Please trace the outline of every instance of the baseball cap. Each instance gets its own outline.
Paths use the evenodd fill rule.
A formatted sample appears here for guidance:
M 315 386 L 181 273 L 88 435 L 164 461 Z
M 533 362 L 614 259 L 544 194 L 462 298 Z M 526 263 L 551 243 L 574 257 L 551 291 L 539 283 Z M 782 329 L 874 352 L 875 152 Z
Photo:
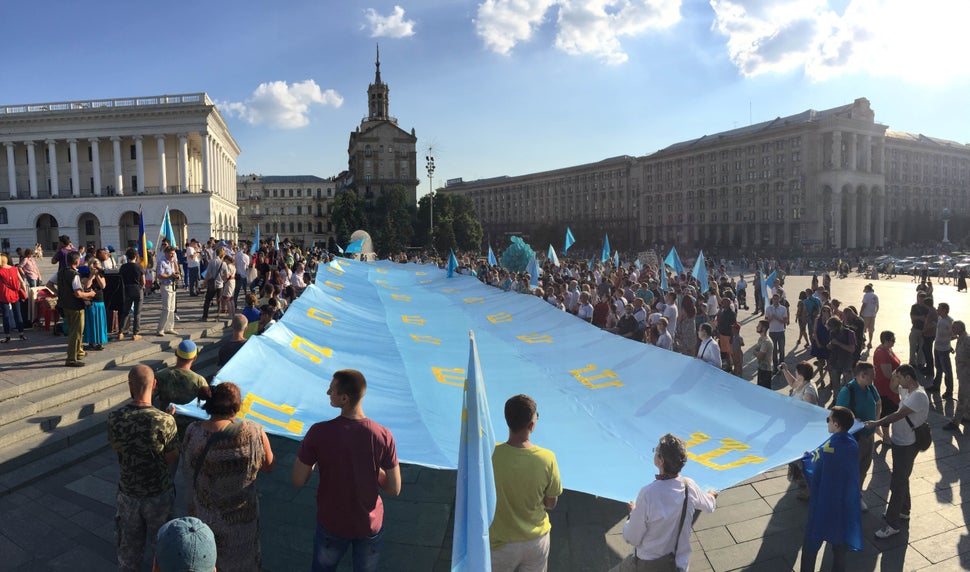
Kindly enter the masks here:
M 199 519 L 192 517 L 181 517 L 165 523 L 159 530 L 157 540 L 155 560 L 161 572 L 212 572 L 216 566 L 217 550 L 214 535 L 210 528 Z
M 194 359 L 197 355 L 197 345 L 193 341 L 186 339 L 179 344 L 176 353 L 177 357 L 184 359 Z

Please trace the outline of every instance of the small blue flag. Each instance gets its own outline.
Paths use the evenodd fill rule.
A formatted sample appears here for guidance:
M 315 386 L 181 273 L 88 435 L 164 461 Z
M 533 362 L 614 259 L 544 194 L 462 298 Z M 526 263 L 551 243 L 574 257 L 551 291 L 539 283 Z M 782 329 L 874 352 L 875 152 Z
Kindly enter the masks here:
M 450 249 L 449 257 L 447 265 L 447 277 L 449 278 L 453 277 L 455 272 L 459 266 L 457 259 L 452 249 Z
M 610 247 L 607 233 L 604 238 L 604 243 L 602 252 L 601 257 L 601 262 L 605 262 L 610 259 Z
M 496 266 L 499 264 L 498 263 L 492 248 L 490 244 L 489 246 L 488 253 L 488 264 L 492 266 Z
M 576 242 L 571 231 L 568 226 L 566 230 L 565 241 L 563 251 L 564 256 L 568 253 L 568 249 Z
M 335 245 L 339 253 L 343 254 L 345 252 L 343 248 L 338 244 Z
M 260 228 L 257 222 L 254 241 L 251 247 L 250 252 L 251 255 L 255 255 L 259 249 L 260 239 Z
M 362 251 L 362 247 L 364 240 L 363 238 L 350 243 L 343 251 L 348 254 L 353 253 L 359 253 Z
M 589 271 L 593 271 L 593 270 L 595 266 L 595 254 L 591 259 L 589 263 Z
M 452 572 L 484 572 L 491 570 L 489 528 L 494 516 L 496 505 L 496 495 L 492 459 L 496 440 L 488 404 L 474 333 L 469 331 L 470 343 L 469 360 L 464 388 L 456 489 L 455 520 L 453 529 Z
M 281 250 L 280 249 L 279 243 L 280 245 L 279 237 L 278 233 L 276 233 L 274 241 L 274 249 L 277 251 Z
M 677 252 L 675 247 L 672 247 L 670 251 L 664 261 L 665 264 L 669 266 L 674 270 L 677 275 L 679 275 L 684 272 L 684 266 Z
M 700 283 L 699 292 L 702 293 L 708 291 L 708 276 L 705 259 L 702 250 L 701 250 L 693 268 L 692 273 L 693 277 Z
M 667 276 L 667 272 L 664 264 L 661 264 L 659 269 L 660 275 L 660 290 L 665 293 L 669 290 L 669 286 Z
M 550 244 L 547 254 L 547 257 L 551 262 L 554 266 L 558 267 L 560 266 L 560 262 L 556 253 L 552 245 Z
M 620 265 L 620 260 L 619 256 L 618 251 L 614 252 L 613 260 L 614 266 L 618 268 Z
M 762 278 L 762 274 L 759 269 L 756 274 L 758 280 L 761 284 L 761 288 L 762 298 L 767 303 L 767 293 L 766 280 Z
M 534 252 L 532 257 L 526 268 L 526 272 L 530 275 L 530 290 L 533 290 L 539 286 L 538 279 L 540 271 L 535 254 Z
M 643 266 L 639 258 L 636 258 L 634 262 L 635 266 L 636 266 L 637 270 L 642 270 Z

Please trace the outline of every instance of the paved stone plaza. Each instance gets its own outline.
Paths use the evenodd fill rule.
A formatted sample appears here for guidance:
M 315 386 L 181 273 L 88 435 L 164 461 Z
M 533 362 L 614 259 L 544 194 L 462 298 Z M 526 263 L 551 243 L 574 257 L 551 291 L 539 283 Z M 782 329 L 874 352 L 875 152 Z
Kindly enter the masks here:
M 114 503 L 118 466 L 106 442 L 86 458 L 12 489 L 0 487 L 0 571 L 78 570 L 114 570 Z M 863 517 L 866 545 L 862 553 L 850 553 L 850 571 L 970 570 L 970 533 L 967 528 L 970 499 L 963 499 L 963 484 L 970 484 L 970 438 L 941 430 L 945 421 L 939 412 L 950 413 L 954 404 L 934 398 L 930 421 L 934 428 L 935 446 L 919 456 L 912 477 L 913 517 L 903 533 L 889 540 L 877 541 L 872 534 L 879 526 L 889 483 L 888 449 L 879 445 L 864 498 L 871 508 Z M 721 492 L 715 513 L 701 516 L 693 526 L 691 571 L 765 570 L 770 572 L 797 569 L 807 505 L 797 501 L 781 467 Z M 449 570 L 455 472 L 404 465 L 402 496 L 386 500 L 386 546 L 382 570 L 423 572 Z M 267 571 L 307 570 L 313 531 L 316 476 L 299 492 L 290 484 L 290 471 L 298 445 L 293 440 L 270 438 L 278 460 L 275 473 L 259 476 L 262 548 Z M 553 572 L 604 571 L 615 565 L 628 550 L 619 533 L 626 516 L 626 504 L 567 490 L 551 515 L 553 526 L 549 569 Z M 12 384 L 62 372 L 64 338 L 34 331 L 25 345 L 4 348 L 0 383 Z M 905 334 L 909 329 L 908 310 L 915 297 L 914 284 L 905 278 L 875 283 L 881 304 L 876 330 L 893 329 L 901 340 L 896 352 L 906 359 Z M 213 325 L 198 322 L 201 298 L 190 298 L 179 292 L 182 336 L 196 335 Z M 970 295 L 956 293 L 953 285 L 936 288 L 936 302 L 949 302 L 955 319 L 970 319 Z M 833 280 L 834 297 L 858 307 L 866 280 L 854 277 Z M 147 337 L 140 342 L 110 343 L 104 354 L 130 352 L 134 344 L 167 344 L 168 338 Z M 789 365 L 807 357 L 804 347 L 792 348 L 797 335 L 794 323 L 787 332 Z M 740 315 L 747 350 L 755 341 L 755 317 L 743 310 Z M 785 287 L 790 296 L 808 285 L 808 277 L 791 277 Z M 185 511 L 185 488 L 178 482 L 178 511 Z M 755 377 L 751 357 L 746 354 L 746 379 Z M 653 480 L 654 467 L 643 467 L 643 484 Z M 819 557 L 819 570 L 829 569 L 831 556 Z M 149 316 L 159 302 L 150 301 Z M 780 376 L 774 387 L 783 392 Z

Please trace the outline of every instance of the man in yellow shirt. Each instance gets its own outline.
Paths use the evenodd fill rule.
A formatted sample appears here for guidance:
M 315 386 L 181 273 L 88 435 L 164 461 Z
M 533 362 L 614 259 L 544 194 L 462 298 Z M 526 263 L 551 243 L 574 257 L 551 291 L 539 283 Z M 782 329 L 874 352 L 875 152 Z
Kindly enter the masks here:
M 549 537 L 551 526 L 547 512 L 555 507 L 562 488 L 556 457 L 552 451 L 533 445 L 529 440 L 538 419 L 535 400 L 526 395 L 521 394 L 511 397 L 505 404 L 505 416 L 509 431 L 508 441 L 495 447 L 492 460 L 496 492 L 496 511 L 490 530 L 492 572 L 545 572 L 550 548 Z

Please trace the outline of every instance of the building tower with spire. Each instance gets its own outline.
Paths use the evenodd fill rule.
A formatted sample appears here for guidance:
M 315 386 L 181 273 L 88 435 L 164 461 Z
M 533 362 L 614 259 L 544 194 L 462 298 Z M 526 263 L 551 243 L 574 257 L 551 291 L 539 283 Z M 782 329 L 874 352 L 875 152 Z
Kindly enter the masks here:
M 349 166 L 349 182 L 365 200 L 373 200 L 398 185 L 404 189 L 411 204 L 416 206 L 418 181 L 416 168 L 417 162 L 416 145 L 417 139 L 413 127 L 409 133 L 398 126 L 398 120 L 389 114 L 389 87 L 381 78 L 379 45 L 378 45 L 374 81 L 368 87 L 368 115 L 362 119 L 359 127 L 350 134 L 348 150 Z

